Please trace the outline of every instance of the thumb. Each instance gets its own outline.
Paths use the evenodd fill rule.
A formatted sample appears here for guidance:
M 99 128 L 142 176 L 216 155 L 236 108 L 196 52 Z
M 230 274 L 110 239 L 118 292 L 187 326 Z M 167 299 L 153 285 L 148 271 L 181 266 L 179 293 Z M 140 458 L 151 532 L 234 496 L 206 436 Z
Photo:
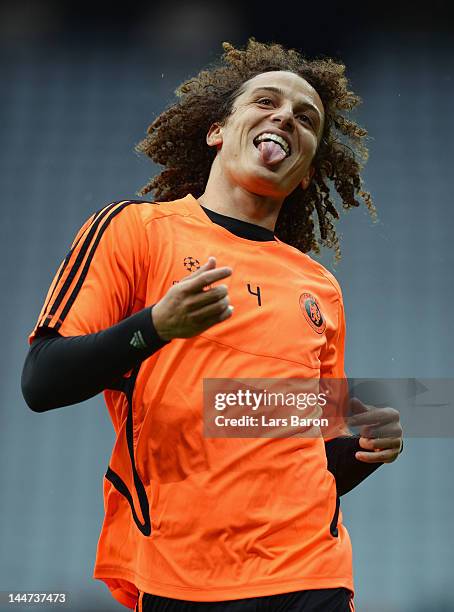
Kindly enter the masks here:
M 357 398 L 351 398 L 349 408 L 350 406 L 350 416 L 353 416 L 357 415 L 362 414 L 369 411 L 369 407 L 360 400 Z

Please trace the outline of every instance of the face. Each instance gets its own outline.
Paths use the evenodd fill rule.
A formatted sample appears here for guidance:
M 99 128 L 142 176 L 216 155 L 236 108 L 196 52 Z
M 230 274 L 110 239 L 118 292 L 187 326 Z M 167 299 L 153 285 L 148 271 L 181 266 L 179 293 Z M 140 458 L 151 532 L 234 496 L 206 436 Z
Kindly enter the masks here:
M 284 198 L 300 184 L 305 190 L 310 182 L 313 172 L 311 164 L 323 132 L 324 110 L 319 96 L 313 87 L 301 77 L 293 73 L 284 71 L 274 71 L 259 74 L 243 84 L 241 90 L 234 103 L 232 112 L 223 125 L 213 124 L 207 136 L 207 144 L 217 147 L 217 161 L 230 181 L 253 193 L 264 196 Z

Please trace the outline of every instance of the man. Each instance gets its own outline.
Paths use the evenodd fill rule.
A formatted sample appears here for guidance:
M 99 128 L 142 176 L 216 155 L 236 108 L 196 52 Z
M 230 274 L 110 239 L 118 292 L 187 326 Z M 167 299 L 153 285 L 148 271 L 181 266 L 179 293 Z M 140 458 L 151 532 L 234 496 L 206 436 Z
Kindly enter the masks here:
M 322 244 L 340 249 L 331 219 L 339 216 L 329 196 L 328 182 L 332 180 L 346 208 L 359 205 L 355 198 L 358 193 L 374 213 L 370 196 L 361 190 L 358 157 L 365 132 L 344 115 L 359 100 L 347 87 L 343 66 L 330 60 L 309 61 L 279 45 L 263 45 L 251 39 L 243 52 L 225 43 L 224 64 L 202 72 L 179 88 L 180 101 L 155 119 L 139 149 L 166 168 L 141 191 L 155 191 L 159 202 L 117 201 L 93 214 L 81 228 L 58 271 L 30 339 L 32 345 L 23 370 L 23 394 L 32 410 L 42 411 L 82 401 L 103 390 L 117 436 L 104 483 L 105 518 L 98 546 L 94 576 L 105 581 L 117 601 L 137 610 L 280 610 L 329 611 L 354 609 L 350 541 L 339 509 L 339 498 L 383 463 L 395 460 L 403 445 L 398 413 L 390 408 L 379 411 L 352 402 L 361 436 L 341 435 L 334 438 L 228 439 L 203 437 L 203 380 L 215 378 L 343 378 L 345 324 L 340 286 L 328 271 L 304 253 L 318 249 L 312 214 L 316 210 Z M 340 133 L 350 146 L 340 144 Z

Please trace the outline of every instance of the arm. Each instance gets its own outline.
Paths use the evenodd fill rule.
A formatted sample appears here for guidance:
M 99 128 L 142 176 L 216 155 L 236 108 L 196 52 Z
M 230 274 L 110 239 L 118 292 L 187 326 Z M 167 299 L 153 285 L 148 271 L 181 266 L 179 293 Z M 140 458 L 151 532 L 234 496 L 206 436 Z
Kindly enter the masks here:
M 153 354 L 168 343 L 156 333 L 151 314 L 153 307 L 148 307 L 109 328 L 99 332 L 81 336 L 63 337 L 52 329 L 48 329 L 45 334 L 38 337 L 33 341 L 24 364 L 21 381 L 23 395 L 29 407 L 36 412 L 42 412 L 84 401 L 96 395 L 111 385 L 113 381 Z
M 402 450 L 402 429 L 399 422 L 399 413 L 393 409 L 377 409 L 367 414 L 368 408 L 356 400 L 349 400 L 347 405 L 340 399 L 338 403 L 342 407 L 338 416 L 344 417 L 345 426 L 342 431 L 335 432 L 334 437 L 325 441 L 325 447 L 328 469 L 335 477 L 338 496 L 344 495 L 357 486 L 384 463 L 394 461 Z M 328 332 L 326 347 L 322 354 L 321 378 L 334 379 L 333 389 L 338 391 L 339 398 L 343 398 L 348 386 L 341 384 L 346 378 L 344 367 L 344 351 L 346 330 L 342 294 L 336 280 L 332 277 L 338 292 L 337 299 L 338 313 L 336 329 Z M 362 426 L 359 436 L 351 434 L 348 426 Z M 346 416 L 353 411 L 363 413 L 352 418 Z
M 226 286 L 222 286 L 206 289 L 214 282 L 230 275 L 232 270 L 225 268 L 215 268 L 215 258 L 211 259 L 197 271 L 169 289 L 166 295 L 154 306 L 146 308 L 101 331 L 89 333 L 68 334 L 68 328 L 64 327 L 65 337 L 49 326 L 36 327 L 31 336 L 31 346 L 25 362 L 22 374 L 22 392 L 29 407 L 37 413 L 83 401 L 114 385 L 116 380 L 139 363 L 153 354 L 174 338 L 189 338 L 230 317 L 233 309 L 229 305 Z M 102 295 L 102 286 L 98 281 L 93 287 L 99 287 L 99 295 Z
M 365 463 L 356 459 L 355 453 L 362 450 L 359 443 L 359 436 L 341 436 L 325 442 L 325 449 L 327 458 L 328 468 L 335 478 L 338 497 L 347 493 L 357 486 L 383 464 L 383 462 L 373 463 Z

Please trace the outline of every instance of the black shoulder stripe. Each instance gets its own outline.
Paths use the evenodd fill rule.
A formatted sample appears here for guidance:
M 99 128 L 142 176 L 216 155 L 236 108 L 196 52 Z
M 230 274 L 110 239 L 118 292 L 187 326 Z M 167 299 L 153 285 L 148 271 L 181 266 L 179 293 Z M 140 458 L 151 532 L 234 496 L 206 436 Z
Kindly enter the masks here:
M 119 204 L 123 202 L 134 203 L 144 203 L 147 201 L 141 200 L 134 200 L 128 199 L 130 200 L 120 200 L 112 202 L 111 204 L 104 207 L 100 209 L 96 212 L 92 221 L 92 223 L 96 221 L 100 214 L 109 210 L 114 206 Z
M 86 278 L 92 260 L 101 239 L 112 219 L 126 207 L 132 204 L 143 203 L 136 201 L 129 201 L 125 202 L 117 208 L 111 212 L 104 222 L 92 246 L 76 285 L 67 301 L 65 306 L 59 317 L 59 320 L 53 328 L 58 331 L 74 302 Z M 96 223 L 96 229 L 93 228 L 80 252 L 72 269 L 65 283 L 66 287 L 62 287 L 61 293 L 62 295 L 60 301 L 55 307 L 54 303 L 55 310 L 51 311 L 51 315 L 55 313 L 59 305 L 67 292 L 69 287 L 78 271 L 92 239 L 101 219 L 101 216 Z
M 44 312 L 47 312 L 47 309 L 54 295 L 55 290 L 59 283 L 60 279 L 68 265 L 74 251 L 77 247 L 83 235 L 82 234 L 72 248 L 71 248 L 66 257 L 63 265 L 60 271 L 52 293 L 46 305 Z M 48 315 L 46 315 L 45 322 L 48 318 L 50 320 L 55 313 L 70 285 L 74 276 L 70 274 L 71 278 L 67 280 L 61 289 Z M 99 219 L 94 230 L 93 228 L 96 218 L 103 210 L 104 212 L 103 216 L 107 215 L 111 208 L 120 202 L 114 202 L 97 212 L 92 222 L 91 226 L 92 228 L 88 236 L 82 249 L 85 253 L 100 221 Z M 78 257 L 73 265 L 73 270 L 75 266 L 79 267 L 81 262 L 78 263 Z
M 82 238 L 83 234 L 80 235 L 78 239 L 74 245 L 70 250 L 66 256 L 55 283 L 54 288 L 48 300 L 45 305 L 44 312 L 46 312 L 49 305 L 53 298 L 55 291 L 62 276 L 66 268 L 74 250 L 76 249 L 79 243 Z M 101 211 L 98 211 L 92 221 L 92 223 L 95 221 L 96 217 Z
M 103 212 L 104 210 L 105 212 L 106 208 L 102 208 L 95 213 L 92 223 L 94 223 Z M 119 203 L 117 202 L 113 203 L 112 202 L 109 206 L 108 204 L 108 209 L 112 208 L 113 204 L 114 205 Z

